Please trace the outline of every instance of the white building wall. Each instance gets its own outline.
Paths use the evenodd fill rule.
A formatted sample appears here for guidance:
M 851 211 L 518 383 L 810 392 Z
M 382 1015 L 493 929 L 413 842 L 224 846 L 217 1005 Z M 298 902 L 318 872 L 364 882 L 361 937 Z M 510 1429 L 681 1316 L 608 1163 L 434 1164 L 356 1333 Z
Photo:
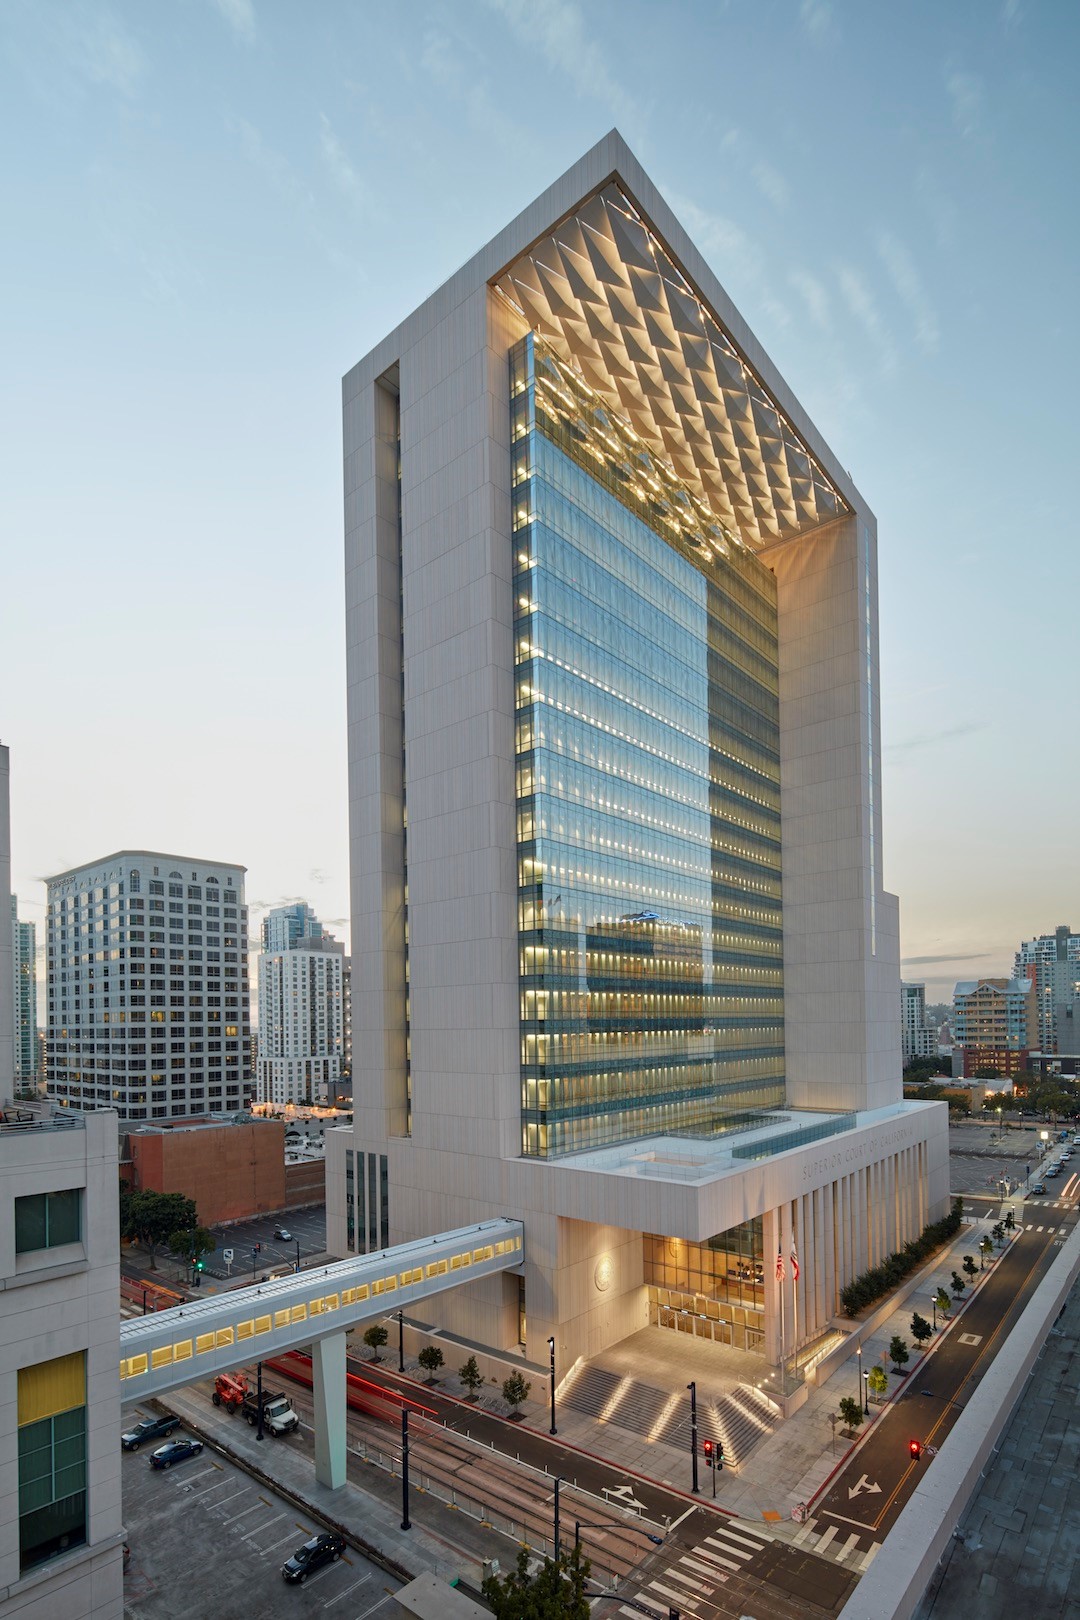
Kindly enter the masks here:
M 365 1052 L 354 1071 L 355 1148 L 387 1153 L 390 1167 L 390 1235 L 393 1242 L 500 1214 L 530 1213 L 526 1266 L 530 1341 L 536 1349 L 558 1317 L 572 1311 L 574 1343 L 591 1344 L 596 1322 L 613 1335 L 635 1315 L 642 1288 L 628 1266 L 622 1308 L 565 1306 L 558 1288 L 583 1264 L 578 1237 L 562 1229 L 573 1217 L 542 1190 L 562 1186 L 557 1166 L 519 1161 L 520 1125 L 509 449 L 508 350 L 526 328 L 487 286 L 514 256 L 617 169 L 857 514 L 766 554 L 779 586 L 787 1064 L 791 1102 L 822 1109 L 877 1109 L 901 1099 L 898 903 L 882 889 L 876 541 L 872 517 L 666 205 L 616 134 L 600 143 L 343 379 L 352 931 L 357 1021 Z M 516 1306 L 505 1278 L 482 1297 L 449 1297 L 445 1324 L 500 1346 L 516 1340 Z M 627 1182 L 616 1201 L 582 1214 L 584 1223 L 628 1232 L 676 1230 L 646 1217 L 644 1189 Z M 328 1241 L 332 1252 L 345 1252 L 344 1146 L 328 1156 Z M 750 1174 L 728 1225 L 767 1209 Z M 725 1228 L 718 1216 L 699 1239 Z
M 0 1103 L 12 1097 L 14 1074 L 14 978 L 12 934 L 6 922 L 11 913 L 10 806 L 10 759 L 8 746 L 0 744 L 0 917 L 5 925 L 0 928 Z
M 119 1352 L 119 1257 L 117 1151 L 117 1117 L 101 1111 L 60 1128 L 0 1129 L 0 1451 L 0 1620 L 57 1620 L 58 1616 L 114 1620 L 123 1610 Z M 20 1575 L 17 1428 L 18 1369 L 79 1351 L 86 1351 L 88 1542 Z M 15 1256 L 14 1200 L 23 1194 L 84 1188 L 82 1243 Z
M 327 1100 L 341 1076 L 344 1044 L 343 957 L 339 952 L 292 949 L 259 956 L 259 1025 L 257 1071 L 259 1101 L 281 1104 Z

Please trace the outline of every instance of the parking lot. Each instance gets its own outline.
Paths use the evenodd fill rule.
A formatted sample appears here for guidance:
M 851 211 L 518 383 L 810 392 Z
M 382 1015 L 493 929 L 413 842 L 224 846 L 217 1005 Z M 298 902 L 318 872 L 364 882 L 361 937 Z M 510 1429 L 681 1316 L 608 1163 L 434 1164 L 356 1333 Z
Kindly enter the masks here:
M 231 1271 L 232 1276 L 251 1276 L 256 1269 L 263 1276 L 271 1269 L 295 1261 L 298 1242 L 301 1262 L 313 1255 L 323 1256 L 325 1249 L 325 1205 L 277 1215 L 256 1217 L 213 1230 L 218 1246 L 214 1253 L 207 1256 L 207 1270 L 212 1276 L 225 1278 L 227 1269 L 221 1251 L 230 1247 L 234 1254 Z M 279 1225 L 291 1233 L 291 1241 L 283 1242 L 274 1238 L 274 1231 Z M 262 1243 L 262 1248 L 257 1257 L 251 1253 L 256 1242 Z
M 400 1584 L 353 1549 L 310 1576 L 303 1588 L 286 1584 L 280 1573 L 282 1562 L 306 1540 L 325 1528 L 208 1447 L 203 1453 L 162 1472 L 149 1466 L 150 1450 L 124 1454 L 122 1475 L 126 1538 L 132 1553 L 124 1583 L 126 1620 L 265 1620 L 317 1612 L 332 1620 L 360 1620 L 364 1617 L 387 1617 L 392 1611 L 390 1597 Z M 124 1428 L 147 1413 L 132 1406 L 124 1411 Z

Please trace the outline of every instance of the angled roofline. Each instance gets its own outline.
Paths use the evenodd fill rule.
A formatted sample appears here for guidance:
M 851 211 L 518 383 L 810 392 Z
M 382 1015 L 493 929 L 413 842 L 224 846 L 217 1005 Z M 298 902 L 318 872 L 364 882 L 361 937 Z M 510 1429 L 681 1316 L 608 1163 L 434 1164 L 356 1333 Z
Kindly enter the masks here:
M 847 471 L 806 412 L 688 234 L 617 129 L 613 128 L 440 286 L 343 377 L 343 399 L 347 402 L 387 371 L 405 351 L 479 289 L 494 282 L 502 272 L 610 181 L 623 189 L 786 416 L 853 512 L 869 517 L 871 510 Z

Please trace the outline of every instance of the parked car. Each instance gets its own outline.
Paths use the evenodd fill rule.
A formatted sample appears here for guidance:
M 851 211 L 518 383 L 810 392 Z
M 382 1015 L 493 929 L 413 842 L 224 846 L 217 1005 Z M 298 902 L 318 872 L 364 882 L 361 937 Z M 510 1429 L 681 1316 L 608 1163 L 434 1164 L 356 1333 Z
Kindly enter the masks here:
M 291 1233 L 286 1227 L 279 1226 L 274 1229 L 274 1239 L 287 1242 L 293 1241 Z
M 286 1582 L 303 1584 L 309 1576 L 329 1562 L 336 1562 L 347 1547 L 345 1540 L 335 1533 L 326 1532 L 315 1536 L 294 1552 L 281 1568 L 281 1573 Z
M 168 1469 L 175 1463 L 200 1454 L 203 1450 L 203 1442 L 187 1437 L 176 1440 L 171 1440 L 156 1450 L 150 1458 L 150 1466 L 155 1469 Z
M 1044 1195 L 1046 1192 L 1046 1188 L 1044 1183 L 1040 1181 L 1033 1184 L 1030 1190 L 1032 1195 Z
M 168 1438 L 179 1425 L 181 1420 L 172 1414 L 164 1416 L 148 1418 L 141 1421 L 132 1429 L 121 1435 L 122 1448 L 137 1452 L 142 1444 L 152 1440 Z

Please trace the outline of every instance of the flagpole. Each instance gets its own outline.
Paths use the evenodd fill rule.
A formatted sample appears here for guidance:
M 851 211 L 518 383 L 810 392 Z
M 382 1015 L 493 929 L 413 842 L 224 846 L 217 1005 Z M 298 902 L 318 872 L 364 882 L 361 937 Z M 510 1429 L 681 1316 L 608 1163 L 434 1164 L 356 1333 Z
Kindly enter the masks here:
M 798 1339 L 799 1335 L 798 1320 L 798 1304 L 797 1291 L 798 1281 L 797 1248 L 795 1236 L 793 1229 L 793 1239 L 792 1254 L 793 1260 L 792 1269 L 793 1307 L 794 1319 L 793 1352 L 794 1376 L 797 1383 L 798 1369 Z
M 786 1374 L 785 1316 L 784 1303 L 784 1281 L 782 1255 L 782 1249 L 778 1247 L 777 1267 L 780 1301 L 780 1347 L 781 1353 L 782 1387 L 785 1380 Z

